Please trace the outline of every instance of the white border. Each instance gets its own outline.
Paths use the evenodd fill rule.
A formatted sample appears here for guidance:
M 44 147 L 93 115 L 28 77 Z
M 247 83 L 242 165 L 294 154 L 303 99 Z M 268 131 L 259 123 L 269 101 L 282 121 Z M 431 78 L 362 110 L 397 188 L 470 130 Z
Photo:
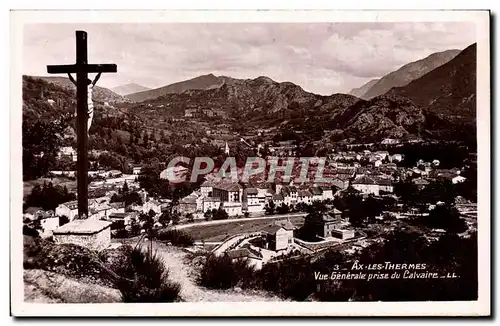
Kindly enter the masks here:
M 449 315 L 476 316 L 490 314 L 490 102 L 489 11 L 331 11 L 319 10 L 291 11 L 17 11 L 11 12 L 11 102 L 10 118 L 11 132 L 11 199 L 11 286 L 12 314 L 16 316 L 238 316 L 365 316 Z M 478 302 L 339 302 L 305 303 L 301 302 L 257 303 L 189 303 L 143 304 L 44 304 L 27 303 L 23 301 L 22 237 L 20 231 L 22 227 L 22 175 L 21 162 L 22 80 L 22 60 L 15 58 L 22 58 L 22 27 L 28 23 L 64 23 L 119 22 L 138 23 L 197 22 L 348 22 L 370 21 L 374 22 L 443 21 L 468 21 L 476 24 L 478 69 L 477 74 L 478 162 L 478 182 L 479 296 Z

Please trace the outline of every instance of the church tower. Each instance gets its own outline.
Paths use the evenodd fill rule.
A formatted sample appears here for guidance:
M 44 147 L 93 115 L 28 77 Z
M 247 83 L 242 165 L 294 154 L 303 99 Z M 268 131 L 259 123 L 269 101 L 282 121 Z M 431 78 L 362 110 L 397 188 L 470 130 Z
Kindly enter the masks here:
M 229 156 L 230 150 L 229 152 L 229 147 L 227 142 L 226 140 L 225 147 L 225 154 Z

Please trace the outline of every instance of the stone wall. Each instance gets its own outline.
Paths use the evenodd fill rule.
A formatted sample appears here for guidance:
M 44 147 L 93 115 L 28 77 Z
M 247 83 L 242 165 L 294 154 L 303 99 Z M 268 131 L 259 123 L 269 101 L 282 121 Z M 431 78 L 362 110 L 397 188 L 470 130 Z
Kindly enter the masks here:
M 91 249 L 99 251 L 108 248 L 111 244 L 111 229 L 108 227 L 103 230 L 95 234 L 55 234 L 54 239 L 56 243 L 70 243 L 82 246 Z

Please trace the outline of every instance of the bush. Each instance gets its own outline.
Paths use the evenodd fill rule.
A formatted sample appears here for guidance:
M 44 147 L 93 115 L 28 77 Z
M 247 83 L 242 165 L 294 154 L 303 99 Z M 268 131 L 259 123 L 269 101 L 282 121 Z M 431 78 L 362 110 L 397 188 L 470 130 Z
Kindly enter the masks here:
M 202 286 L 213 289 L 228 289 L 238 285 L 241 287 L 249 287 L 253 285 L 255 281 L 255 269 L 250 265 L 246 259 L 239 259 L 234 261 L 229 257 L 227 255 L 221 256 L 210 255 L 207 259 L 199 275 L 198 282 Z
M 157 232 L 156 238 L 161 241 L 168 241 L 177 246 L 186 247 L 193 246 L 194 242 L 193 238 L 185 232 L 180 230 L 172 229 L 170 230 L 161 230 Z
M 34 237 L 39 237 L 39 234 L 37 230 L 33 228 L 28 226 L 29 225 L 23 225 L 23 235 Z
M 299 301 L 303 301 L 316 290 L 316 282 L 314 279 L 314 273 L 309 262 L 304 259 L 289 259 L 278 263 L 272 263 L 264 265 L 262 269 L 259 273 L 260 278 L 262 282 L 262 287 L 266 290 L 274 292 L 283 297 Z
M 116 287 L 121 291 L 123 302 L 172 302 L 178 300 L 181 287 L 180 284 L 173 282 L 168 279 L 169 271 L 165 266 L 161 258 L 154 254 L 149 252 L 145 252 L 140 249 L 135 248 L 129 252 L 130 264 L 121 279 L 116 281 Z

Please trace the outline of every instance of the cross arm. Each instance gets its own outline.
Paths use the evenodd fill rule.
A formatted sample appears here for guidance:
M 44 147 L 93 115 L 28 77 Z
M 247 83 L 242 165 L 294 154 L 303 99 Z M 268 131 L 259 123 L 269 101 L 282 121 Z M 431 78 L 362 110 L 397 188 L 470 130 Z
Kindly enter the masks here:
M 113 73 L 117 72 L 117 68 L 116 64 L 91 64 L 81 65 L 74 64 L 70 65 L 47 65 L 47 72 L 51 74 L 70 73 L 84 72 L 91 73 Z

